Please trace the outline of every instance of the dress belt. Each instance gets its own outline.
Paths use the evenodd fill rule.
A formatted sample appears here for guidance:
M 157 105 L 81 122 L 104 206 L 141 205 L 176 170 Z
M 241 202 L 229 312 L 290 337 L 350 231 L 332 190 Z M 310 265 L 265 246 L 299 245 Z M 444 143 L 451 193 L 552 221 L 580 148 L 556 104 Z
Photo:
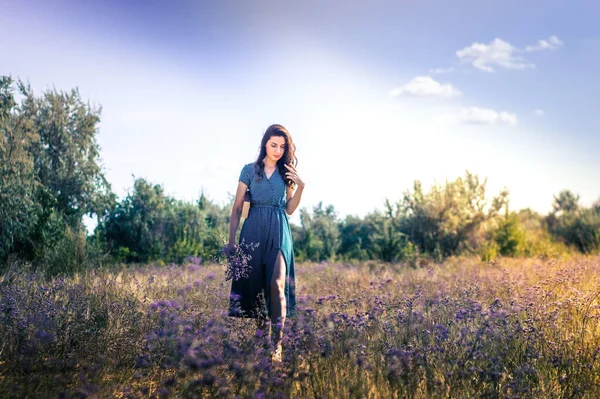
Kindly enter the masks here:
M 251 203 L 250 205 L 251 209 L 252 207 L 265 208 L 272 208 L 276 209 L 285 210 L 286 208 L 285 206 L 277 204 L 265 204 Z

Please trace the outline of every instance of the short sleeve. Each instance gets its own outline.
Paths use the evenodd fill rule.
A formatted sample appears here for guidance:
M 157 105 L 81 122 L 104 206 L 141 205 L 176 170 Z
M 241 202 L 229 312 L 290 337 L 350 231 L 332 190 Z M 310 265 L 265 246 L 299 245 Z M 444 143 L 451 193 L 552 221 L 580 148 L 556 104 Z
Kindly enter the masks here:
M 250 186 L 250 182 L 254 174 L 253 165 L 254 164 L 246 164 L 242 169 L 240 174 L 239 181 L 243 182 L 246 186 Z

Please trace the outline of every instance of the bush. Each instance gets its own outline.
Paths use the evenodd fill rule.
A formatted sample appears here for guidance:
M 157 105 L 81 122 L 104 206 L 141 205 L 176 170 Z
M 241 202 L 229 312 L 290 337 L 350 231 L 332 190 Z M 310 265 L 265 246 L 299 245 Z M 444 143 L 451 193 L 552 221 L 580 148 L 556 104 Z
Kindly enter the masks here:
M 517 213 L 508 213 L 501 219 L 497 228 L 493 233 L 494 242 L 496 243 L 498 254 L 504 256 L 509 256 L 514 257 L 523 255 L 525 247 L 525 234 L 521 225 Z
M 555 199 L 553 212 L 546 219 L 551 234 L 563 241 L 567 245 L 572 246 L 583 253 L 592 253 L 600 251 L 600 207 L 596 204 L 589 208 L 581 207 L 578 202 L 580 197 L 568 191 L 562 191 Z

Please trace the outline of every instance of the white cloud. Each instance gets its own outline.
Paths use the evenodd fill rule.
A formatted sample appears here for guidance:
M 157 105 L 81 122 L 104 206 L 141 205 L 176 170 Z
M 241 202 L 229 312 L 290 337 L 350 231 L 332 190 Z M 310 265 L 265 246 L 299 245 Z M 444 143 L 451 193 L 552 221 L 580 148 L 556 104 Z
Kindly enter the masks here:
M 517 118 L 514 113 L 504 112 L 500 112 L 490 109 L 475 107 L 467 107 L 460 110 L 459 118 L 462 123 L 471 124 L 498 125 L 517 125 Z
M 552 36 L 547 40 L 539 40 L 537 45 L 533 46 L 526 46 L 525 51 L 530 52 L 542 50 L 547 49 L 556 49 L 562 46 L 563 42 L 556 36 Z
M 488 45 L 476 42 L 470 46 L 456 52 L 457 57 L 461 63 L 470 63 L 476 68 L 488 72 L 493 72 L 494 68 L 491 66 L 497 65 L 509 69 L 520 69 L 533 68 L 534 64 L 528 62 L 519 56 L 515 55 L 518 49 L 502 39 L 496 38 Z
M 555 49 L 562 46 L 563 42 L 557 36 L 552 36 L 546 40 L 540 40 L 536 46 L 527 46 L 524 50 L 520 49 L 501 39 L 497 38 L 488 44 L 485 44 L 476 42 L 469 46 L 457 51 L 456 55 L 460 63 L 465 64 L 471 64 L 476 68 L 488 72 L 494 72 L 494 67 L 498 66 L 509 69 L 523 69 L 534 68 L 536 65 L 528 61 L 518 54 L 520 53 L 536 51 L 547 49 Z
M 394 97 L 401 96 L 429 97 L 446 98 L 452 98 L 461 96 L 462 92 L 450 84 L 441 84 L 429 76 L 417 76 L 405 85 L 391 90 L 389 94 Z
M 543 116 L 545 115 L 545 111 L 541 109 L 535 109 L 534 112 L 534 114 L 539 116 Z

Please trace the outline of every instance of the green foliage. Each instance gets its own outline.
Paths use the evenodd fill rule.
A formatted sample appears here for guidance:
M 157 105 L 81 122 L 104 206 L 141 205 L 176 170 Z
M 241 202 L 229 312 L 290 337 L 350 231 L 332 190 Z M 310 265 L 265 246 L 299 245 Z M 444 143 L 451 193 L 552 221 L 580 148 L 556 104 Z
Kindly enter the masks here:
M 341 257 L 347 260 L 354 259 L 362 261 L 372 259 L 373 255 L 373 224 L 369 222 L 368 218 L 362 219 L 356 216 L 348 215 L 340 224 L 339 228 L 340 234 L 340 246 L 338 252 Z
M 179 201 L 166 195 L 161 185 L 153 185 L 143 179 L 135 180 L 132 192 L 118 202 L 103 174 L 96 137 L 101 109 L 84 103 L 77 89 L 65 92 L 50 89 L 36 96 L 30 87 L 7 76 L 0 76 L 0 273 L 11 258 L 18 258 L 49 274 L 71 273 L 80 270 L 88 262 L 182 262 L 189 256 L 208 258 L 217 253 L 228 235 L 231 203 L 223 206 L 212 203 L 204 194 L 194 203 Z M 333 205 L 319 204 L 310 211 L 300 210 L 301 226 L 291 225 L 296 260 L 378 260 L 416 264 L 425 257 L 438 261 L 453 255 L 478 254 L 488 261 L 498 256 L 532 256 L 551 257 L 568 252 L 572 248 L 585 253 L 600 251 L 600 200 L 589 208 L 579 205 L 579 196 L 567 190 L 560 192 L 554 199 L 553 211 L 545 217 L 529 210 L 499 213 L 508 203 L 508 193 L 503 191 L 489 201 L 485 191 L 486 181 L 467 171 L 465 175 L 453 181 L 434 185 L 426 192 L 419 181 L 396 202 L 386 201 L 384 211 L 375 211 L 362 218 L 351 215 L 340 221 Z M 85 237 L 84 215 L 95 216 L 99 224 L 93 236 Z
M 485 241 L 481 246 L 479 250 L 479 252 L 480 256 L 483 261 L 489 262 L 495 259 L 499 256 L 498 251 L 498 246 L 495 241 L 491 240 L 493 241 Z
M 579 204 L 579 197 L 566 189 L 554 197 L 553 212 L 547 218 L 547 222 L 549 230 L 552 234 L 561 239 L 566 244 L 574 247 L 581 252 L 586 253 L 592 253 L 600 250 L 600 209 L 599 202 L 588 208 L 581 207 Z
M 220 208 L 208 201 L 202 208 L 193 204 L 178 201 L 173 203 L 169 210 L 167 218 L 170 231 L 167 245 L 169 249 L 167 253 L 167 259 L 180 263 L 188 256 L 207 258 L 216 254 L 223 245 L 221 237 L 225 237 L 229 218 L 226 213 L 226 208 Z
M 188 256 L 207 258 L 216 254 L 223 244 L 221 237 L 225 237 L 228 220 L 226 208 L 215 206 L 203 194 L 196 204 L 176 200 L 165 195 L 162 185 L 152 185 L 144 179 L 136 179 L 132 190 L 106 217 L 97 229 L 97 234 L 107 243 L 107 248 L 118 261 L 133 262 L 145 262 L 161 260 L 180 263 Z
M 85 232 L 82 219 L 85 214 L 102 217 L 115 197 L 110 191 L 110 186 L 104 177 L 99 160 L 99 148 L 95 139 L 100 118 L 100 109 L 93 108 L 83 102 L 77 89 L 67 93 L 54 90 L 49 90 L 37 97 L 28 85 L 18 81 L 17 87 L 22 100 L 18 105 L 14 96 L 13 80 L 9 77 L 0 77 L 0 200 L 0 263 L 13 253 L 29 261 L 36 267 L 58 273 L 71 272 L 80 268 L 85 257 L 79 250 L 85 252 Z
M 107 215 L 100 228 L 103 230 L 105 238 L 111 249 L 126 248 L 125 252 L 130 256 L 125 260 L 138 262 L 155 260 L 159 258 L 161 253 L 165 253 L 165 247 L 161 237 L 164 233 L 166 209 L 169 205 L 169 200 L 164 194 L 162 187 L 158 185 L 153 186 L 143 179 L 137 179 L 134 184 L 133 191 L 122 202 L 117 204 L 114 210 Z
M 297 232 L 298 241 L 293 242 L 300 259 L 308 259 L 316 261 L 329 260 L 334 260 L 340 245 L 339 221 L 334 207 L 330 205 L 324 208 L 321 202 L 313 208 L 313 213 L 311 214 L 305 209 L 301 209 L 301 230 Z
M 519 218 L 517 214 L 513 212 L 508 212 L 508 208 L 505 216 L 501 218 L 498 226 L 493 233 L 493 238 L 497 246 L 499 254 L 503 256 L 511 256 L 513 257 L 522 255 L 524 253 L 525 239 L 525 234 L 521 226 Z
M 544 258 L 551 258 L 571 252 L 564 244 L 554 239 L 548 230 L 545 217 L 529 209 L 521 209 L 518 213 L 519 220 L 524 232 L 525 238 L 523 253 L 524 257 L 538 256 Z
M 575 194 L 568 190 L 564 190 L 559 193 L 559 195 L 554 197 L 553 212 L 554 214 L 561 213 L 571 214 L 575 212 L 579 209 L 579 203 L 580 196 Z
M 380 214 L 379 212 L 375 212 L 368 215 L 367 218 L 372 231 L 372 246 L 371 251 L 374 259 L 379 259 L 388 262 L 397 262 L 405 260 L 415 254 L 415 247 L 408 239 L 407 235 L 399 230 L 399 221 L 394 214 L 390 203 L 386 201 L 387 215 Z
M 40 209 L 35 200 L 35 194 L 38 185 L 34 173 L 34 158 L 28 148 L 40 138 L 32 129 L 32 122 L 19 113 L 12 86 L 13 82 L 10 77 L 2 76 L 0 80 L 0 221 L 0 261 L 6 260 L 11 253 L 24 253 L 33 246 L 31 239 Z
M 295 225 L 297 224 L 290 223 L 290 228 L 293 242 L 294 252 L 294 257 L 296 262 L 302 262 L 307 261 L 305 247 L 304 249 L 304 244 L 306 240 L 305 236 L 304 231 L 301 226 Z
M 494 198 L 489 206 L 485 194 L 485 179 L 482 183 L 477 176 L 472 174 L 467 171 L 464 178 L 459 178 L 453 182 L 448 182 L 444 185 L 434 185 L 429 192 L 425 193 L 419 181 L 415 182 L 413 192 L 406 192 L 402 200 L 393 206 L 389 205 L 390 211 L 398 222 L 398 230 L 408 236 L 408 240 L 418 248 L 419 252 L 429 254 L 438 260 L 449 256 L 461 254 L 464 252 L 475 253 L 475 249 L 483 240 L 482 230 L 486 222 L 496 216 L 498 212 L 507 201 L 508 193 L 504 191 Z
M 73 228 L 80 228 L 82 218 L 85 214 L 94 215 L 104 215 L 114 196 L 110 191 L 110 185 L 104 177 L 99 160 L 99 149 L 95 138 L 100 120 L 101 108 L 93 108 L 83 102 L 77 88 L 68 93 L 53 90 L 45 92 L 41 97 L 35 97 L 30 87 L 21 83 L 19 86 L 24 97 L 22 108 L 22 114 L 33 122 L 33 130 L 39 134 L 39 141 L 32 143 L 30 150 L 34 159 L 36 177 L 42 186 L 46 188 L 55 201 L 54 208 L 64 216 L 68 224 Z
M 530 257 L 553 258 L 570 252 L 565 245 L 552 239 L 546 227 L 546 222 L 544 217 L 529 209 L 523 209 L 517 212 L 511 212 L 507 209 L 504 215 L 498 217 L 493 220 L 489 229 L 488 239 L 480 248 L 479 252 L 483 260 L 490 261 L 500 256 L 509 257 Z

